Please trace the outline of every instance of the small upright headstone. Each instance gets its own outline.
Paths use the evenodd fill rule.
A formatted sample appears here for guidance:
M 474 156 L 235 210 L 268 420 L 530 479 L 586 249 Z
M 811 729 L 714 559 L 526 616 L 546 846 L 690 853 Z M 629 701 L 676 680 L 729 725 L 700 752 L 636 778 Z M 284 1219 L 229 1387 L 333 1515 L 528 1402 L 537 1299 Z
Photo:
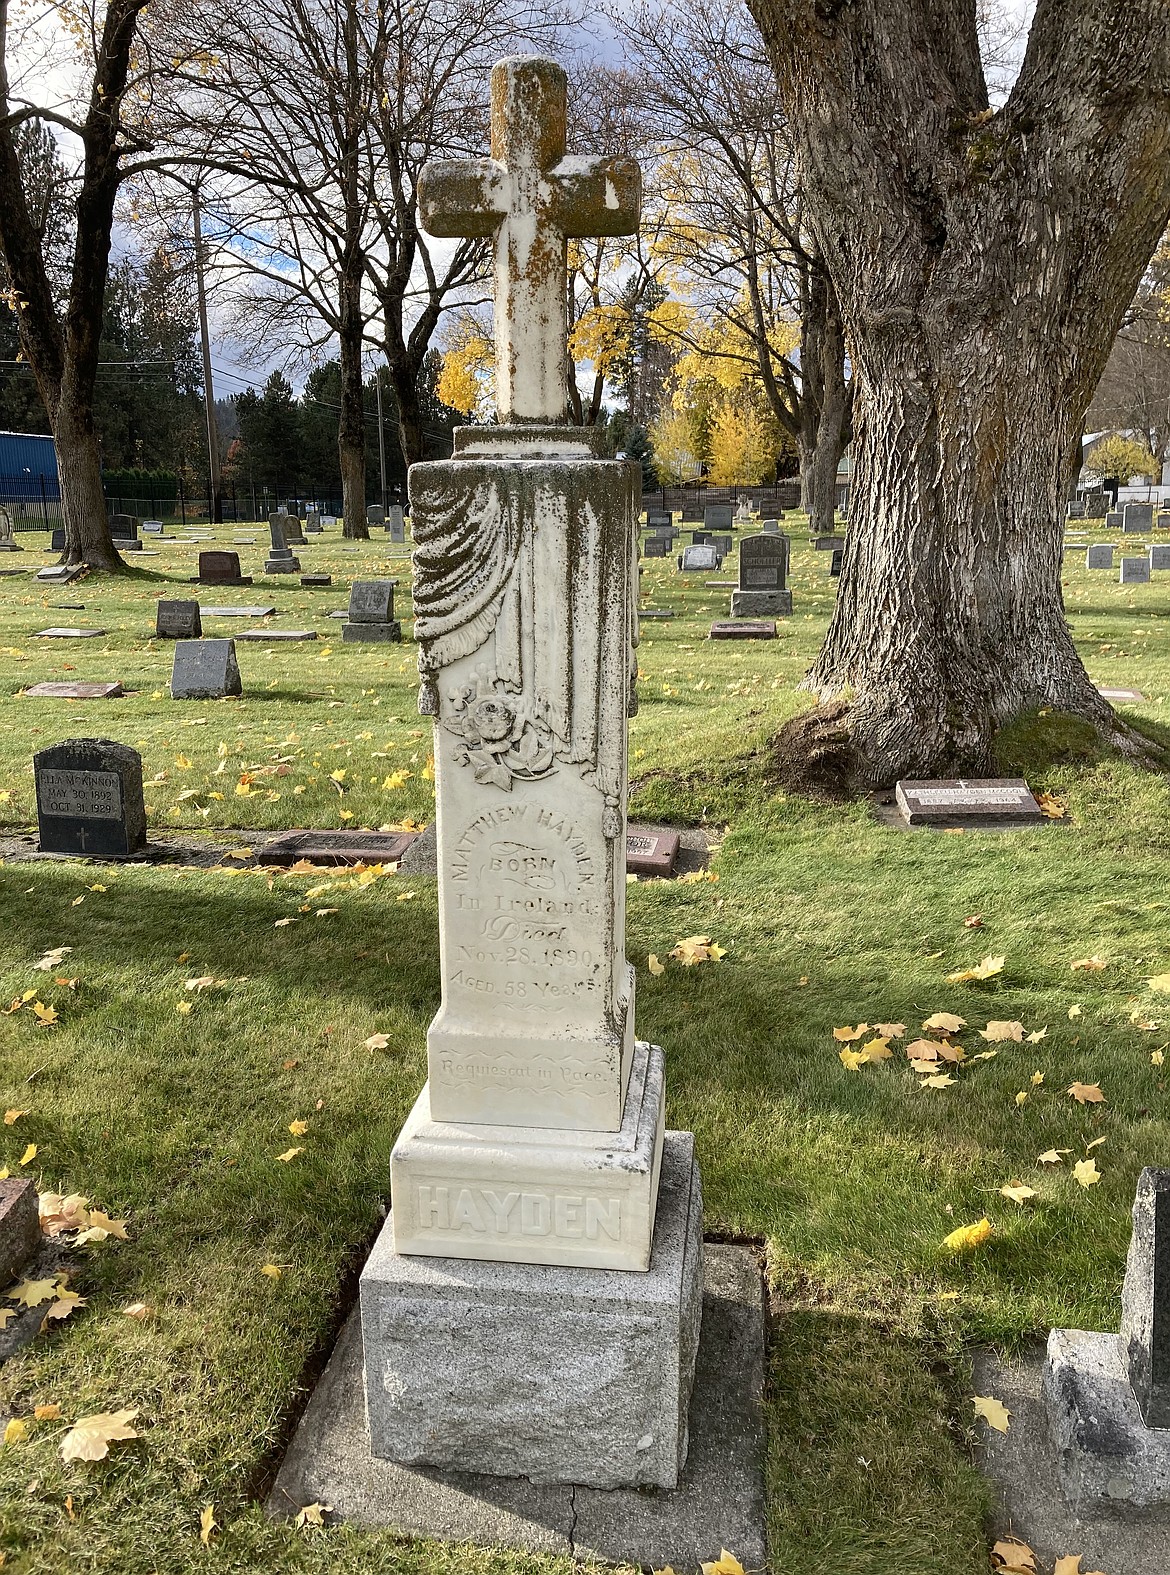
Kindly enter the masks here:
M 393 596 L 396 582 L 391 580 L 354 581 L 351 585 L 348 619 L 342 629 L 342 641 L 350 643 L 388 643 L 401 641 L 401 625 L 393 617 Z
M 65 550 L 65 539 L 66 533 L 64 527 L 53 528 L 51 534 L 49 551 L 59 552 Z
M 644 556 L 648 558 L 665 558 L 669 555 L 670 541 L 668 537 L 653 535 L 646 538 L 644 545 Z
M 0 506 L 0 551 L 15 552 L 24 550 L 15 542 L 13 522 L 8 508 Z
M 672 526 L 672 514 L 668 511 L 660 509 L 652 509 L 648 508 L 646 512 L 647 516 L 647 527 L 652 528 L 663 526 Z
M 202 635 L 200 605 L 196 600 L 160 599 L 157 604 L 156 615 L 156 638 L 197 639 Z
M 217 699 L 241 694 L 242 686 L 235 651 L 235 641 L 231 638 L 180 642 L 176 645 L 170 689 L 172 699 Z
M 385 522 L 385 512 L 382 506 L 378 505 L 369 505 L 366 511 L 366 521 L 368 526 L 382 526 Z
M 1170 544 L 1152 544 L 1149 550 L 1150 566 L 1152 571 L 1170 570 Z
M 823 535 L 812 538 L 811 545 L 814 550 L 831 552 L 844 547 L 845 543 L 844 538 L 838 535 Z
M 692 545 L 706 545 L 711 543 L 712 538 L 710 532 L 705 529 L 700 529 L 691 531 L 691 541 Z
M 1085 569 L 1102 569 L 1113 570 L 1113 547 L 1108 544 L 1096 544 L 1088 547 L 1086 554 Z
M 270 531 L 270 546 L 269 555 L 265 563 L 265 574 L 300 574 L 301 564 L 287 545 L 284 528 L 287 517 L 279 514 L 272 514 L 269 519 Z
M 1122 557 L 1121 562 L 1119 584 L 1133 584 L 1148 583 L 1150 579 L 1151 566 L 1149 557 Z
M 764 534 L 771 535 L 776 535 L 780 533 L 778 519 L 767 519 L 762 522 L 762 530 Z
M 109 516 L 110 533 L 114 544 L 120 551 L 141 550 L 141 543 L 138 539 L 138 522 L 134 516 L 123 514 L 113 514 Z
M 163 536 L 164 532 L 164 525 L 162 521 L 154 520 L 144 520 L 141 525 L 141 529 L 143 533 L 159 537 Z
M 1155 518 L 1155 529 L 1162 531 L 1170 531 L 1170 511 L 1160 511 Z
M 405 540 L 405 529 L 404 510 L 402 504 L 392 504 L 388 509 L 386 521 L 386 528 L 390 541 L 402 544 Z
M 1127 533 L 1147 533 L 1153 528 L 1154 514 L 1154 504 L 1150 502 L 1131 502 L 1124 505 L 1123 514 L 1123 531 Z
M 720 534 L 713 534 L 708 537 L 709 544 L 714 546 L 723 558 L 727 556 L 733 551 L 734 541 L 732 535 Z
M 830 561 L 829 576 L 833 578 L 840 578 L 843 560 L 843 548 L 838 548 L 833 550 Z
M 32 1177 L 0 1178 L 0 1281 L 9 1285 L 19 1278 L 19 1271 L 33 1256 L 41 1245 L 42 1235 L 40 1227 L 37 1187 Z
M 740 543 L 738 588 L 732 593 L 730 617 L 758 619 L 792 615 L 792 593 L 787 587 L 790 546 L 789 538 L 782 534 L 765 533 L 746 537 Z
M 66 740 L 36 753 L 33 760 L 41 851 L 79 855 L 119 856 L 135 853 L 146 845 L 146 832 L 141 755 L 129 746 L 103 739 Z
M 309 588 L 326 587 L 332 585 L 332 576 L 328 574 L 301 574 L 299 583 L 304 587 Z
M 725 531 L 732 528 L 734 513 L 732 505 L 709 505 L 704 508 L 703 517 L 704 526 L 709 530 L 718 530 Z
M 322 517 L 318 510 L 311 509 L 307 511 L 305 521 L 305 530 L 306 534 L 322 534 Z
M 1066 508 L 1067 517 L 1071 519 L 1082 519 L 1086 517 L 1087 507 L 1086 501 L 1082 498 L 1069 501 Z
M 270 539 L 270 553 L 273 557 L 278 544 L 284 550 L 289 550 L 289 544 L 305 545 L 306 541 L 299 518 L 292 514 L 283 514 L 278 512 L 269 515 Z
M 700 571 L 708 572 L 720 569 L 722 560 L 715 547 L 711 545 L 693 545 L 685 548 L 678 561 L 679 570 L 687 572 Z
M 774 620 L 750 620 L 741 618 L 733 621 L 717 621 L 712 624 L 709 633 L 709 638 L 716 640 L 768 639 L 774 639 L 778 636 Z
M 238 553 L 222 550 L 200 551 L 198 558 L 198 574 L 196 583 L 212 585 L 252 585 L 252 577 L 241 575 L 240 559 Z
M 1107 511 L 1105 518 L 1105 524 L 1106 528 L 1119 529 L 1122 527 L 1123 518 L 1122 511 L 1118 509 L 1112 509 Z

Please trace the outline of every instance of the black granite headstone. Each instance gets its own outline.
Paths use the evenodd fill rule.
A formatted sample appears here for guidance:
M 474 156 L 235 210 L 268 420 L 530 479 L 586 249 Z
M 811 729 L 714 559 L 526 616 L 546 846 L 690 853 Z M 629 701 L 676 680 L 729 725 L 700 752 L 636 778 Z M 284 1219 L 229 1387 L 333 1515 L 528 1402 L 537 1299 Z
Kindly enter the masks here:
M 643 550 L 645 557 L 665 558 L 669 555 L 670 540 L 663 536 L 651 536 L 646 539 Z
M 161 599 L 157 602 L 156 617 L 156 638 L 197 639 L 202 635 L 200 604 L 195 600 Z
M 41 851 L 80 855 L 129 855 L 142 849 L 147 841 L 140 754 L 130 747 L 105 739 L 74 739 L 54 745 L 33 755 Z

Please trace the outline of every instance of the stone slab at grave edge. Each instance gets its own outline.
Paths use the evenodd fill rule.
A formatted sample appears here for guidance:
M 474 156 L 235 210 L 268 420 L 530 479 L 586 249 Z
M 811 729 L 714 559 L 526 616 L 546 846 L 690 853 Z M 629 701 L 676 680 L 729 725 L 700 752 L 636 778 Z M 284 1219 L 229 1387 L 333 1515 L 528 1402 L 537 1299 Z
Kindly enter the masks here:
M 710 627 L 709 638 L 713 640 L 768 640 L 777 638 L 776 624 L 773 620 L 741 619 L 729 621 L 715 621 Z
M 206 606 L 200 605 L 201 617 L 239 617 L 253 619 L 274 616 L 278 609 L 274 606 L 248 606 L 234 607 Z
M 906 824 L 939 826 L 994 824 L 1039 825 L 1044 819 L 1039 805 L 1023 779 L 930 779 L 898 781 L 894 797 Z
M 73 700 L 118 698 L 123 696 L 124 691 L 121 682 L 43 682 L 29 686 L 24 692 L 25 698 L 48 698 Z
M 319 638 L 316 630 L 293 630 L 269 628 L 260 628 L 241 631 L 234 637 L 238 640 L 276 644 L 288 642 L 313 641 Z
M 71 639 L 80 639 L 102 637 L 106 635 L 106 631 L 102 629 L 84 629 L 68 627 L 52 627 L 38 632 L 31 637 L 36 638 Z
M 301 574 L 300 583 L 302 587 L 309 588 L 327 587 L 332 585 L 332 576 L 328 574 Z
M 7 1286 L 19 1278 L 19 1270 L 34 1256 L 41 1242 L 36 1181 L 27 1177 L 0 1178 L 0 1282 Z
M 35 575 L 36 580 L 43 583 L 56 584 L 69 584 L 87 572 L 87 565 L 49 565 L 38 570 Z
M 146 827 L 142 783 L 142 762 L 137 750 L 107 739 L 70 739 L 37 752 L 33 758 L 40 851 L 85 856 L 128 856 L 146 846 Z
M 263 865 L 287 866 L 305 860 L 315 865 L 334 866 L 350 866 L 358 864 L 397 864 L 416 839 L 416 833 L 352 831 L 325 832 L 317 830 L 299 830 L 280 833 L 257 851 L 256 862 Z

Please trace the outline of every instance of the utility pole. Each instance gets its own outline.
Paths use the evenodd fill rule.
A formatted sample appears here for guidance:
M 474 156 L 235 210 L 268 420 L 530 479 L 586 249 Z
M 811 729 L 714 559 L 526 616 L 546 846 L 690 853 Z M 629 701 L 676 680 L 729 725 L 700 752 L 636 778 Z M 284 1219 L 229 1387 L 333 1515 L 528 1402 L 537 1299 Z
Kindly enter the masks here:
M 211 496 L 209 500 L 209 513 L 212 523 L 222 523 L 222 504 L 219 449 L 208 324 L 204 270 L 205 259 L 201 225 L 201 210 L 198 184 L 195 184 L 192 200 L 198 312 L 201 332 L 206 423 L 208 447 Z
M 381 493 L 381 504 L 384 510 L 387 506 L 387 482 L 385 444 L 383 420 L 382 401 L 381 374 L 379 366 L 376 370 L 376 391 Z

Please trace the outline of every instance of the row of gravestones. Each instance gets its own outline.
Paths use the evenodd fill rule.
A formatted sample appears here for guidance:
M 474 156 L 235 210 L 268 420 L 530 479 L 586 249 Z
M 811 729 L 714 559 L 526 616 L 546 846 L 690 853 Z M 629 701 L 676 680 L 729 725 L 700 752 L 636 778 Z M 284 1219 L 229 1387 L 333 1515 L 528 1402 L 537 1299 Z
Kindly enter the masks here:
M 372 505 L 367 508 L 366 515 L 367 526 L 384 527 L 392 543 L 401 544 L 405 542 L 405 518 L 403 505 L 391 505 L 387 510 L 379 505 Z
M 1145 534 L 1153 530 L 1170 530 L 1170 511 L 1159 511 L 1153 502 L 1130 502 L 1117 509 L 1107 510 L 1102 517 L 1105 527 L 1120 529 L 1125 533 Z M 1069 518 L 1087 517 L 1094 518 L 1099 516 L 1078 516 L 1069 514 Z
M 1152 572 L 1170 570 L 1170 544 L 1153 544 L 1143 556 L 1123 556 L 1120 560 L 1120 584 L 1149 583 Z M 1107 544 L 1096 544 L 1086 548 L 1085 567 L 1090 570 L 1097 569 L 1113 570 L 1114 566 L 1113 547 Z M 1065 552 L 1081 550 L 1079 546 L 1070 544 L 1065 547 Z
M 393 597 L 398 582 L 393 580 L 352 581 L 347 617 L 342 628 L 342 639 L 347 642 L 397 642 L 401 640 L 401 623 L 394 618 Z M 160 599 L 156 609 L 156 637 L 183 640 L 196 640 L 202 637 L 201 608 L 196 600 Z M 218 613 L 239 611 L 242 615 L 263 616 L 269 610 L 264 608 L 214 609 Z

